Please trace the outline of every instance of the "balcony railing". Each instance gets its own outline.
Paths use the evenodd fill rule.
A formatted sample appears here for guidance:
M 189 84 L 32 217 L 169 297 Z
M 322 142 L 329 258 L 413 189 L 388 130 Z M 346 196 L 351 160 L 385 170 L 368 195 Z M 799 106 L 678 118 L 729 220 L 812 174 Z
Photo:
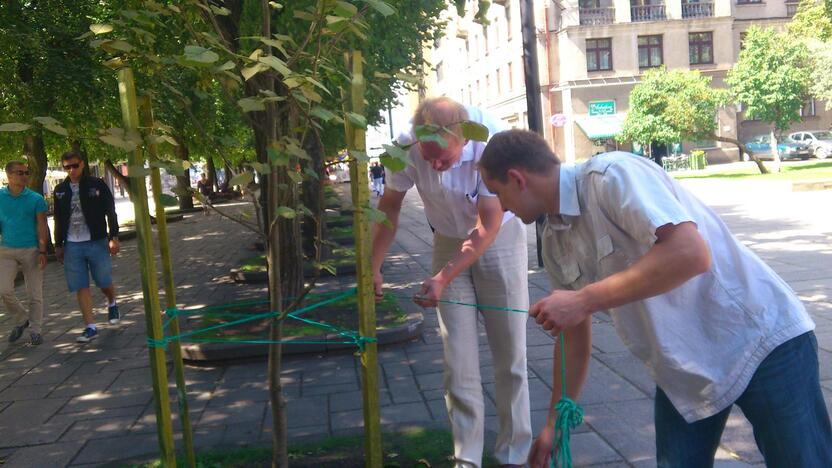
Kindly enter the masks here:
M 637 5 L 631 6 L 631 22 L 639 22 L 663 20 L 666 18 L 665 9 L 665 5 Z
M 580 13 L 580 25 L 592 25 L 613 24 L 615 17 L 615 12 L 614 7 L 599 7 L 597 8 L 580 8 L 579 15 Z
M 786 5 L 787 15 L 788 17 L 792 17 L 796 14 L 799 4 L 799 2 L 787 2 Z
M 714 6 L 713 2 L 699 2 L 695 3 L 682 3 L 682 17 L 686 18 L 713 17 Z

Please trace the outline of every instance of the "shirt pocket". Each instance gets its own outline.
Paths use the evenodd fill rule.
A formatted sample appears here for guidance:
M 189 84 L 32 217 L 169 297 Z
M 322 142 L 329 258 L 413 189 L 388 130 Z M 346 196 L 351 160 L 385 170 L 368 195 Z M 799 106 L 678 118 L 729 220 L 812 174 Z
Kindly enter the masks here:
M 597 257 L 599 279 L 605 278 L 611 275 L 626 269 L 630 263 L 627 256 L 621 246 L 615 244 L 609 234 L 605 234 L 596 239 L 595 245 Z
M 550 251 L 548 257 L 549 262 L 546 266 L 555 281 L 558 285 L 568 289 L 577 289 L 577 283 L 580 278 L 582 273 L 578 262 L 572 254 L 562 252 Z

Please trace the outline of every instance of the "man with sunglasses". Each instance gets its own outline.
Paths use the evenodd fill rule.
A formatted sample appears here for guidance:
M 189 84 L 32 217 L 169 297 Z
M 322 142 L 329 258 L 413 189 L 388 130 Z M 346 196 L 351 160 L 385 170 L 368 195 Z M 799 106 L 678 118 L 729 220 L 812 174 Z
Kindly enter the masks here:
M 90 274 L 107 299 L 108 317 L 110 325 L 118 323 L 120 318 L 112 276 L 112 266 L 110 256 L 118 254 L 120 247 L 118 237 L 119 230 L 113 195 L 103 179 L 82 174 L 85 164 L 80 154 L 70 150 L 61 157 L 64 170 L 68 172 L 68 177 L 54 189 L 56 258 L 63 263 L 68 289 L 76 294 L 85 324 L 84 332 L 75 340 L 80 343 L 86 343 L 97 337 L 98 333 L 94 318 L 89 280 Z
M 0 244 L 0 294 L 7 310 L 11 313 L 15 324 L 8 338 L 9 342 L 16 342 L 27 327 L 30 331 L 30 344 L 39 346 L 42 342 L 41 329 L 43 318 L 43 270 L 46 265 L 47 229 L 46 216 L 47 206 L 43 196 L 27 188 L 30 173 L 26 163 L 19 161 L 11 161 L 6 165 L 5 170 L 9 182 L 7 187 L 0 189 L 0 230 L 2 237 Z M 15 294 L 14 282 L 19 266 L 23 272 L 29 304 L 28 315 Z
M 488 127 L 491 136 L 501 129 L 502 124 L 476 107 L 467 107 L 446 97 L 426 99 L 417 109 L 412 120 L 413 129 L 399 138 L 400 143 L 414 143 L 408 148 L 409 165 L 402 171 L 388 174 L 387 184 L 377 208 L 386 214 L 390 225 L 377 224 L 374 229 L 372 262 L 376 297 L 382 296 L 381 266 L 394 237 L 403 200 L 407 191 L 415 185 L 424 204 L 424 211 L 433 230 L 432 276 L 426 279 L 414 301 L 424 307 L 437 307 L 444 352 L 444 374 L 445 400 L 454 436 L 454 467 L 480 467 L 482 462 L 485 419 L 482 380 L 480 370 L 478 321 L 482 319 L 491 351 L 494 371 L 495 404 L 499 425 L 493 456 L 502 467 L 524 465 L 532 440 L 526 354 L 526 315 L 503 311 L 482 310 L 448 301 L 526 310 L 529 304 L 527 243 L 525 226 L 511 213 L 504 213 L 498 199 L 484 187 L 476 166 L 486 143 L 466 140 L 461 131 L 462 121 L 474 121 Z M 415 132 L 429 124 L 443 128 L 437 133 L 444 141 L 416 141 Z

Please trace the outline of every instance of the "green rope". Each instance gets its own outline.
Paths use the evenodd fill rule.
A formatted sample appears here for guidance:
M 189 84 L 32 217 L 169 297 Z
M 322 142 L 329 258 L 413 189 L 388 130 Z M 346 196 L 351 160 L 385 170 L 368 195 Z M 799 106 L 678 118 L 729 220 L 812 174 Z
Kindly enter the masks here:
M 562 331 L 559 336 L 561 358 L 560 363 L 562 396 L 555 408 L 558 414 L 556 421 L 555 431 L 553 437 L 553 452 L 550 463 L 550 467 L 554 468 L 558 460 L 561 468 L 572 468 L 572 461 L 570 445 L 570 431 L 580 425 L 583 420 L 583 409 L 575 402 L 567 396 L 565 362 L 565 338 Z

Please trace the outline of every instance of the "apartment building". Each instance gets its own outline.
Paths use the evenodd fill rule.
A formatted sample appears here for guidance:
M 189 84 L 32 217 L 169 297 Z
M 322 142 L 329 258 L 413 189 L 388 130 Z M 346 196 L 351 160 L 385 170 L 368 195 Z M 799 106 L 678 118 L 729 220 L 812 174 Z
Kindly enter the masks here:
M 545 137 L 564 161 L 584 160 L 596 153 L 617 148 L 657 154 L 704 149 L 712 162 L 737 160 L 739 156 L 734 146 L 713 141 L 685 142 L 670 146 L 654 145 L 649 149 L 618 144 L 614 139 L 626 115 L 630 92 L 646 70 L 660 65 L 672 69 L 694 69 L 712 77 L 713 86 L 724 87 L 725 74 L 737 60 L 744 32 L 753 25 L 783 29 L 797 9 L 797 2 L 790 0 L 562 0 L 557 2 L 541 0 L 534 2 L 538 54 Z M 469 0 L 466 17 L 459 19 L 454 9 L 446 12 L 448 23 L 445 36 L 428 54 L 434 69 L 428 80 L 429 95 L 450 95 L 463 103 L 479 105 L 505 121 L 508 127 L 524 127 L 527 122 L 518 0 L 494 0 L 488 13 L 489 25 L 481 25 L 472 20 L 477 1 Z M 769 131 L 766 124 L 744 118 L 742 110 L 732 106 L 719 111 L 718 135 L 744 140 Z M 819 103 L 808 100 L 803 110 L 804 121 L 794 124 L 793 130 L 828 128 L 832 122 L 832 114 Z

